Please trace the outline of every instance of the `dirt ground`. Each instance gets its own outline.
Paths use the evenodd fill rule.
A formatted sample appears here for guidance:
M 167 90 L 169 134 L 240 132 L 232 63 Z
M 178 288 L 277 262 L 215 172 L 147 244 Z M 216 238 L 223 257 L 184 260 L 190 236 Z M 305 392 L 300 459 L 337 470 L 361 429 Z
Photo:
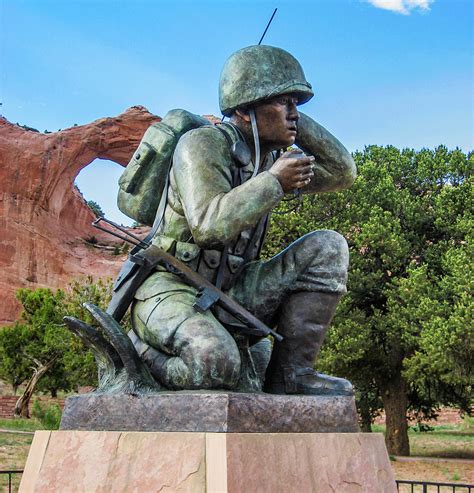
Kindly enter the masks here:
M 459 425 L 462 421 L 462 417 L 457 409 L 451 408 L 441 408 L 438 413 L 436 420 L 423 421 L 427 424 L 433 426 L 437 426 L 447 424 Z M 385 417 L 384 413 L 383 413 L 374 420 L 374 424 L 385 424 Z M 409 420 L 409 425 L 416 425 L 416 420 L 413 416 L 413 418 Z
M 396 479 L 416 480 L 421 481 L 446 482 L 459 482 L 463 483 L 474 484 L 474 461 L 467 461 L 441 460 L 437 461 L 419 460 L 408 460 L 399 459 L 390 462 L 394 470 Z

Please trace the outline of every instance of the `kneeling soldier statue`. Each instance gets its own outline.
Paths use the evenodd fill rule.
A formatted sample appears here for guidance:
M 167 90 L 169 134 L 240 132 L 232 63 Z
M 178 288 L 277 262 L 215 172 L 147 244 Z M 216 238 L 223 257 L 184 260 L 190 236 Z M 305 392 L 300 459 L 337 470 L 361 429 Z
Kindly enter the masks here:
M 102 350 L 111 342 L 107 350 L 109 363 L 130 369 L 122 351 L 136 351 L 130 358 L 152 388 L 151 380 L 160 389 L 221 389 L 288 394 L 326 395 L 351 395 L 353 391 L 349 381 L 316 372 L 313 366 L 341 296 L 346 291 L 348 248 L 345 239 L 334 231 L 325 230 L 308 233 L 267 262 L 259 260 L 269 215 L 285 196 L 335 191 L 348 188 L 355 180 L 356 170 L 350 154 L 332 134 L 296 108 L 313 97 L 313 92 L 298 61 L 286 51 L 275 47 L 259 45 L 240 49 L 228 59 L 222 71 L 219 90 L 220 109 L 228 121 L 215 125 L 196 124 L 177 140 L 151 233 L 145 242 L 136 247 L 115 285 L 115 293 L 107 314 L 92 310 L 105 329 L 119 319 L 131 303 L 132 332 L 122 345 L 101 339 Z M 231 301 L 273 330 L 261 331 L 236 309 L 225 309 Z M 135 166 L 140 170 L 140 160 L 148 161 L 145 136 Z M 68 323 L 77 333 L 90 334 L 77 320 L 69 319 Z M 150 263 L 153 251 L 163 252 L 174 261 L 159 260 Z M 113 378 L 110 373 L 100 381 L 105 390 Z M 177 113 L 171 113 L 161 123 L 173 120 Z M 89 343 L 97 349 L 98 343 L 89 336 Z M 274 338 L 263 337 L 273 332 Z

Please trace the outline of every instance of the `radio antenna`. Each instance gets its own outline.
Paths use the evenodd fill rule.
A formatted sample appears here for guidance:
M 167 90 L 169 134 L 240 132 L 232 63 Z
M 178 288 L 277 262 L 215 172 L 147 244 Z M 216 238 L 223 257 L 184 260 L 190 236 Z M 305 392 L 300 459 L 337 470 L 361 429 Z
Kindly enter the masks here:
M 266 33 L 277 11 L 277 9 L 276 7 L 264 31 L 262 35 L 258 44 L 259 45 L 260 45 L 265 36 Z
M 267 25 L 262 35 L 258 44 L 259 45 L 260 45 L 264 38 L 271 23 L 277 11 L 277 8 L 275 8 Z M 225 116 L 224 114 L 220 122 L 223 122 L 225 118 Z

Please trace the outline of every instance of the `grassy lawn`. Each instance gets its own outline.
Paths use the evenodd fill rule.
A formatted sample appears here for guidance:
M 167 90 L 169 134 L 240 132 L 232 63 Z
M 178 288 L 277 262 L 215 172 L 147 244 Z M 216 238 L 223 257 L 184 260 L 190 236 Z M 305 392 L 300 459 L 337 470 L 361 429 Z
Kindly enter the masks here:
M 24 419 L 18 418 L 16 419 L 0 419 L 0 429 L 16 431 L 26 431 L 33 432 L 37 430 L 43 429 L 42 425 L 37 419 L 33 418 L 29 419 Z
M 443 425 L 434 427 L 434 431 L 422 432 L 417 432 L 410 430 L 409 435 L 411 455 L 417 457 L 453 458 L 460 459 L 474 459 L 474 431 L 466 427 L 455 425 Z M 385 433 L 385 426 L 381 425 L 373 425 L 373 431 Z
M 468 459 L 474 459 L 474 434 L 453 429 L 448 429 L 447 425 L 433 431 L 424 433 L 414 433 L 410 438 L 412 449 L 412 455 L 423 457 L 434 457 Z
M 0 430 L 11 430 L 13 433 L 0 432 L 0 470 L 13 469 L 23 469 L 26 461 L 27 454 L 33 438 L 33 434 L 14 433 L 20 431 L 33 432 L 38 429 L 42 429 L 41 423 L 34 419 L 0 419 Z

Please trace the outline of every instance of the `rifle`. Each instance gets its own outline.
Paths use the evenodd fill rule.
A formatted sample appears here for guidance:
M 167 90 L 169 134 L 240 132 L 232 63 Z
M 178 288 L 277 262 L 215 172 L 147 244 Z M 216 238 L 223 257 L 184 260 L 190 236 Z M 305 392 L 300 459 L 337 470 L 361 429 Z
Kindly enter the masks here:
M 103 217 L 99 218 L 93 222 L 93 226 L 142 249 L 129 254 L 129 261 L 128 274 L 135 270 L 134 275 L 130 275 L 120 288 L 121 294 L 115 293 L 106 311 L 117 320 L 121 319 L 133 299 L 136 289 L 159 264 L 169 272 L 181 278 L 189 285 L 198 291 L 193 307 L 201 313 L 216 305 L 223 309 L 243 324 L 231 324 L 232 328 L 250 336 L 265 337 L 271 334 L 279 343 L 283 340 L 282 336 L 271 329 L 238 303 L 199 274 L 169 253 L 156 246 L 141 240 L 121 226 Z M 100 226 L 102 220 L 120 231 L 123 235 Z

